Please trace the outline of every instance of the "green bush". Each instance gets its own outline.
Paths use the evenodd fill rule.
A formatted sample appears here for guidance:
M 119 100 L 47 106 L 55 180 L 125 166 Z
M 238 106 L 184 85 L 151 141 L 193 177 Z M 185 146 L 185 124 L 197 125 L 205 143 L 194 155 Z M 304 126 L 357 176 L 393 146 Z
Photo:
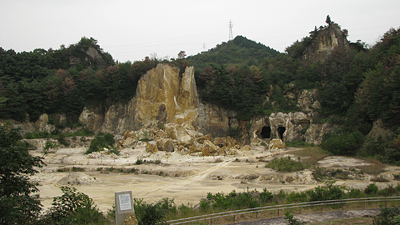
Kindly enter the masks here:
M 295 192 L 293 191 L 288 194 L 287 194 L 286 198 L 288 202 L 288 203 L 301 202 L 307 202 L 308 199 L 307 194 L 306 192 Z
M 63 194 L 62 196 L 56 197 L 53 200 L 52 206 L 47 214 L 42 217 L 39 224 L 58 224 L 62 225 L 77 224 L 105 224 L 106 220 L 104 216 L 94 204 L 92 199 L 85 194 L 80 192 L 76 192 L 76 188 L 65 187 L 61 187 Z
M 151 141 L 149 134 L 147 131 L 145 131 L 141 134 L 143 135 L 139 138 L 139 141 L 147 142 Z
M 299 225 L 306 224 L 306 222 L 303 222 L 299 221 L 296 219 L 294 217 L 290 212 L 291 211 L 286 211 L 285 214 L 285 218 L 284 218 L 287 224 L 290 225 Z
M 187 206 L 186 206 L 183 204 L 182 204 L 178 207 L 178 211 L 182 217 L 185 217 L 189 215 L 193 212 L 193 210 Z
M 278 171 L 285 172 L 290 172 L 302 170 L 306 168 L 306 166 L 301 162 L 293 160 L 289 157 L 285 157 L 283 158 L 275 158 L 271 161 L 267 163 L 266 168 L 271 168 Z
M 200 202 L 200 211 L 204 213 L 209 213 L 211 208 L 210 204 L 209 203 L 206 199 L 201 199 Z
M 266 203 L 272 200 L 273 196 L 273 194 L 271 192 L 267 191 L 267 188 L 265 188 L 264 187 L 263 192 L 259 193 L 261 194 L 259 195 L 262 202 Z
M 364 192 L 365 194 L 373 196 L 377 194 L 379 190 L 379 189 L 375 183 L 373 183 L 369 184 L 365 189 Z
M 308 190 L 307 193 L 310 197 L 310 201 L 317 201 L 332 200 L 341 199 L 345 198 L 346 195 L 343 188 L 342 187 L 333 185 L 335 181 L 328 181 L 325 186 L 319 186 L 317 187 L 313 190 Z
M 364 137 L 362 133 L 357 130 L 350 133 L 346 132 L 340 133 L 329 133 L 324 135 L 323 140 L 321 144 L 321 147 L 325 150 L 330 152 L 336 155 L 355 155 L 358 149 L 362 146 L 364 139 Z
M 374 218 L 373 224 L 376 225 L 382 225 L 395 224 L 399 224 L 400 207 L 393 207 L 391 208 L 381 208 L 380 210 L 380 214 Z
M 359 189 L 355 189 L 354 188 L 350 189 L 350 190 L 347 195 L 348 195 L 348 198 L 362 198 L 366 196 L 366 194 Z
M 310 144 L 303 141 L 294 141 L 292 142 L 288 142 L 284 143 L 287 145 L 285 146 L 298 147 L 307 147 L 309 146 L 313 147 L 316 145 L 313 143 Z
M 90 154 L 88 153 L 102 151 L 104 147 L 105 148 L 108 148 L 114 144 L 114 137 L 113 135 L 109 133 L 106 133 L 98 132 L 95 137 L 92 141 L 89 148 L 86 152 L 85 154 Z
M 164 222 L 166 217 L 169 213 L 176 214 L 177 210 L 173 200 L 166 198 L 163 199 L 154 204 L 150 203 L 146 203 L 143 199 L 136 199 L 135 197 L 134 202 L 134 207 L 137 220 L 139 225 L 143 225 L 154 224 L 162 222 Z

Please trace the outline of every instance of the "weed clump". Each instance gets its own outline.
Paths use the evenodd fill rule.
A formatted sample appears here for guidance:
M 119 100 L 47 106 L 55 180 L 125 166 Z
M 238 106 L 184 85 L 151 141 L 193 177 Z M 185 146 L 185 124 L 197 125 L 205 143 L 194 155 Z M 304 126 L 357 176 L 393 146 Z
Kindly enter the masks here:
M 306 167 L 302 162 L 291 159 L 291 157 L 286 157 L 282 158 L 276 158 L 269 162 L 266 166 L 266 168 L 270 168 L 281 172 L 290 172 L 299 171 L 305 169 Z

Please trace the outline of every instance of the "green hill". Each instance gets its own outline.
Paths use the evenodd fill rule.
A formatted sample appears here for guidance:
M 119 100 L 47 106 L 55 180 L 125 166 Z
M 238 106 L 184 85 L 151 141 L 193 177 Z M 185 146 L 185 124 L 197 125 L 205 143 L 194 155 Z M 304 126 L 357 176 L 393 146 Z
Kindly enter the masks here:
M 206 52 L 202 52 L 196 55 L 187 57 L 187 61 L 192 65 L 198 70 L 202 70 L 203 69 L 211 64 L 246 64 L 250 66 L 259 64 L 261 62 L 266 58 L 271 57 L 276 57 L 279 53 L 279 52 L 269 47 L 257 42 L 250 40 L 245 37 L 241 36 L 236 36 L 233 40 L 226 42 L 220 44 Z

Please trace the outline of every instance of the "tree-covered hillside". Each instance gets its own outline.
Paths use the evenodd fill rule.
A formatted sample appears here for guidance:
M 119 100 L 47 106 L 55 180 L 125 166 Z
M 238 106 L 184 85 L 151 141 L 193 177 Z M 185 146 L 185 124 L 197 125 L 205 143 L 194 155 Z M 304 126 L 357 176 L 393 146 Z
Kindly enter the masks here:
M 356 154 L 361 151 L 361 146 L 372 127 L 374 121 L 381 120 L 389 130 L 396 131 L 400 125 L 400 29 L 391 29 L 385 33 L 377 44 L 368 48 L 360 42 L 333 48 L 322 61 L 303 57 L 307 49 L 315 49 L 316 40 L 333 28 L 345 37 L 348 33 L 332 21 L 327 25 L 314 29 L 309 36 L 288 46 L 285 53 L 280 53 L 265 46 L 240 36 L 209 51 L 185 58 L 185 53 L 181 52 L 176 60 L 162 62 L 173 64 L 182 70 L 189 65 L 196 66 L 196 81 L 202 101 L 211 102 L 224 108 L 238 111 L 238 120 L 247 121 L 257 115 L 268 115 L 272 112 L 299 111 L 296 98 L 305 90 L 316 90 L 318 100 L 322 106 L 313 122 L 329 122 L 341 125 L 335 136 L 327 137 L 325 143 L 346 143 L 348 138 L 353 138 L 351 147 L 340 147 L 344 149 L 352 149 L 344 154 Z M 115 64 L 111 56 L 100 48 L 95 39 L 82 38 L 79 43 L 53 50 L 37 49 L 31 52 L 16 53 L 12 50 L 5 51 L 0 47 L 0 118 L 24 121 L 28 115 L 30 120 L 35 122 L 42 113 L 54 114 L 59 113 L 67 115 L 69 124 L 75 123 L 84 106 L 99 105 L 105 108 L 116 102 L 126 102 L 135 95 L 137 82 L 148 70 L 155 67 L 160 61 L 146 57 L 143 61 L 119 63 Z M 380 153 L 388 153 L 396 148 L 392 138 L 383 149 Z M 400 156 L 391 156 L 396 161 L 400 161 Z M 372 144 L 380 144 L 377 139 Z
M 30 121 L 36 121 L 42 113 L 50 114 L 59 113 L 66 114 L 69 124 L 75 124 L 84 106 L 94 104 L 106 106 L 106 102 L 126 101 L 134 96 L 137 80 L 147 71 L 155 66 L 158 62 L 147 58 L 143 61 L 133 63 L 129 62 L 116 64 L 109 53 L 104 52 L 93 38 L 82 38 L 77 44 L 73 44 L 66 48 L 62 45 L 58 50 L 35 49 L 34 51 L 17 53 L 12 50 L 6 51 L 0 47 L 0 119 L 12 119 L 23 121 L 28 115 Z
M 208 51 L 200 53 L 196 55 L 187 57 L 187 61 L 197 69 L 201 70 L 207 67 L 211 64 L 245 64 L 249 66 L 255 65 L 260 63 L 264 58 L 277 56 L 279 52 L 264 45 L 260 43 L 257 43 L 242 36 L 236 36 L 233 40 L 223 43 Z
M 400 29 L 391 29 L 383 35 L 380 41 L 373 46 L 368 48 L 361 42 L 351 43 L 342 47 L 334 47 L 330 53 L 322 60 L 316 60 L 303 57 L 307 49 L 318 49 L 320 35 L 327 35 L 327 30 L 341 27 L 331 21 L 328 25 L 321 27 L 310 32 L 309 36 L 295 42 L 286 49 L 287 53 L 282 53 L 274 57 L 267 57 L 262 59 L 250 66 L 245 60 L 241 63 L 228 63 L 221 65 L 212 64 L 196 74 L 196 81 L 198 85 L 200 95 L 204 101 L 209 101 L 226 108 L 238 111 L 238 119 L 247 120 L 256 115 L 268 115 L 272 112 L 284 111 L 297 111 L 296 101 L 292 96 L 299 96 L 304 89 L 311 90 L 317 90 L 317 97 L 322 107 L 317 113 L 314 122 L 327 122 L 339 125 L 338 129 L 330 135 L 326 135 L 323 144 L 324 148 L 337 154 L 375 156 L 386 162 L 396 163 L 400 162 L 400 88 Z M 384 129 L 391 130 L 391 134 L 378 140 L 376 137 L 367 139 L 366 135 L 370 132 L 373 123 L 378 120 L 383 120 Z M 342 30 L 343 37 L 347 36 L 348 30 Z

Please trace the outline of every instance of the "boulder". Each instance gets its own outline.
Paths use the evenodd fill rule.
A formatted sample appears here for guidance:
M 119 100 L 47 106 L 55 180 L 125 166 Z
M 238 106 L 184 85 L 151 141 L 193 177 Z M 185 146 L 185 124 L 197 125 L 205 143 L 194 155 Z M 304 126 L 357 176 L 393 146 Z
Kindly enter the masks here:
M 169 152 L 173 152 L 174 150 L 173 141 L 170 139 L 165 139 L 161 138 L 156 141 L 158 150 L 161 151 Z
M 202 153 L 203 152 L 207 152 L 210 153 L 206 155 L 217 155 L 220 149 L 218 146 L 214 145 L 211 141 L 205 140 L 203 145 L 204 145 Z
M 55 129 L 55 125 L 48 124 L 49 120 L 49 118 L 47 114 L 42 114 L 39 118 L 35 123 L 35 125 L 38 131 L 41 132 L 46 132 L 50 133 L 51 131 Z
M 123 139 L 119 141 L 118 142 L 117 147 L 121 147 L 125 148 L 128 147 L 132 147 L 136 142 L 137 144 L 137 139 L 138 139 L 134 131 L 126 131 L 123 136 Z
M 156 153 L 158 150 L 157 143 L 154 141 L 149 141 L 151 142 L 147 142 L 146 148 L 146 152 L 152 153 Z
M 201 144 L 203 144 L 205 140 L 211 141 L 212 138 L 210 134 L 206 134 L 208 135 L 202 136 L 197 138 L 196 141 L 197 142 Z
M 269 150 L 284 149 L 286 149 L 286 144 L 280 139 L 273 139 L 269 144 Z
M 130 213 L 125 219 L 123 225 L 138 225 L 138 222 L 136 217 L 134 213 Z

